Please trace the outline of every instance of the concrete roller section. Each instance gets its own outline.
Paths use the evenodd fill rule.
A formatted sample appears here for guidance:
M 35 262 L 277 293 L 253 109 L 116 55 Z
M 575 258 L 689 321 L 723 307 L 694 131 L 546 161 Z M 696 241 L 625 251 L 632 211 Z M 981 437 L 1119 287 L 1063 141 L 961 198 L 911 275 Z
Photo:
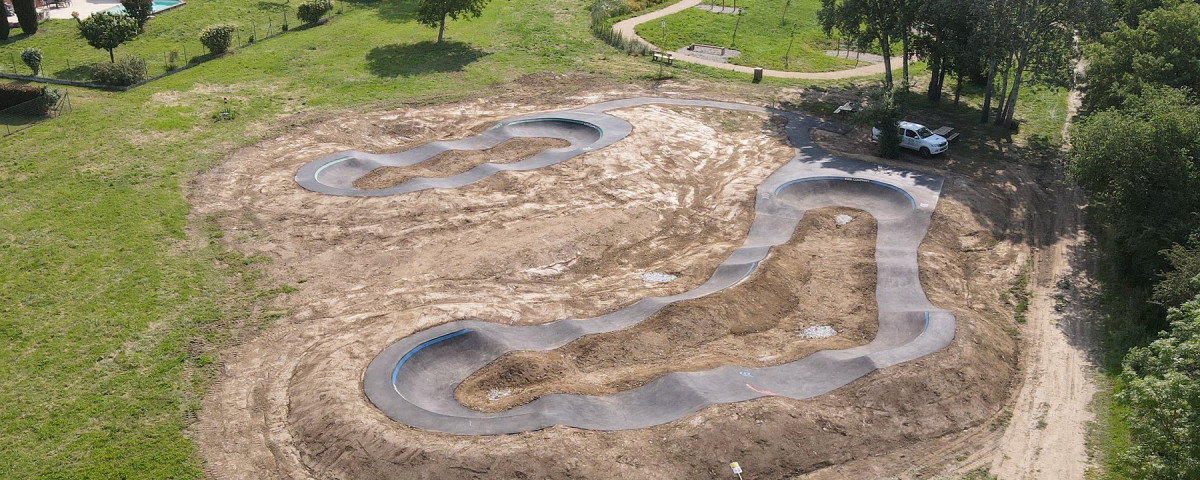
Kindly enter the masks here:
M 348 196 L 386 196 L 434 188 L 454 188 L 466 185 L 488 177 L 499 171 L 536 169 L 564 161 L 586 152 L 606 146 L 628 135 L 632 128 L 629 123 L 615 117 L 578 112 L 563 112 L 555 116 L 520 117 L 499 123 L 478 135 L 455 141 L 429 143 L 416 148 L 393 154 L 377 154 L 355 151 L 340 152 L 320 158 L 303 166 L 296 175 L 296 181 L 305 188 L 318 193 Z M 485 163 L 461 174 L 440 178 L 416 178 L 385 189 L 367 190 L 354 188 L 354 182 L 379 168 L 411 166 L 432 158 L 443 152 L 454 150 L 484 150 L 514 138 L 522 137 L 554 138 L 570 142 L 568 147 L 545 150 L 519 162 L 503 164 Z
M 941 178 L 832 156 L 813 144 L 807 133 L 818 121 L 795 114 L 739 104 L 697 100 L 635 98 L 597 104 L 571 111 L 534 115 L 503 123 L 479 136 L 382 156 L 345 152 L 331 155 L 303 167 L 296 179 L 311 190 L 335 194 L 378 195 L 459 184 L 465 174 L 435 182 L 414 180 L 387 190 L 364 192 L 348 185 L 384 161 L 408 165 L 432 156 L 426 153 L 445 148 L 486 148 L 508 135 L 546 136 L 571 135 L 572 146 L 557 152 L 549 150 L 511 166 L 550 163 L 619 141 L 630 131 L 629 124 L 603 113 L 608 110 L 646 104 L 664 104 L 765 112 L 788 118 L 787 137 L 797 149 L 795 158 L 768 177 L 757 189 L 754 220 L 742 246 L 734 250 L 705 283 L 678 295 L 642 298 L 623 308 L 596 318 L 563 320 L 536 326 L 509 326 L 473 320 L 450 322 L 413 334 L 385 348 L 367 367 L 362 385 L 369 399 L 392 419 L 414 427 L 458 434 L 500 434 L 535 430 L 557 425 L 606 430 L 635 429 L 673 421 L 710 405 L 748 400 L 769 395 L 806 398 L 829 392 L 872 371 L 932 353 L 951 343 L 955 329 L 954 315 L 931 305 L 923 291 L 918 276 L 917 249 L 925 235 L 942 186 Z M 470 375 L 509 351 L 555 349 L 585 335 L 624 329 L 643 321 L 669 304 L 718 292 L 742 281 L 765 259 L 772 247 L 788 241 L 806 209 L 839 205 L 864 210 L 877 220 L 876 259 L 879 332 L 871 343 L 849 349 L 820 351 L 792 363 L 769 367 L 724 366 L 707 371 L 670 373 L 638 388 L 606 396 L 552 394 L 504 412 L 484 413 L 464 407 L 454 399 L 454 389 Z M 598 128 L 599 136 L 591 137 L 554 119 L 572 119 Z

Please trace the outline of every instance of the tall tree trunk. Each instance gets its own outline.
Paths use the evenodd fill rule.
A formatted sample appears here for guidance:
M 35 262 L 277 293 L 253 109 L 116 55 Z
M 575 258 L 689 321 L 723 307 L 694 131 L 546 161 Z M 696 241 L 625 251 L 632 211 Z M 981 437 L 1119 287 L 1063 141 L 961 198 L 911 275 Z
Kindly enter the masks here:
M 893 79 L 891 63 L 891 59 L 890 44 L 888 35 L 882 33 L 879 37 L 885 71 L 885 86 L 890 90 L 893 86 Z
M 902 73 L 905 91 L 907 91 L 909 87 L 909 62 L 910 58 L 909 39 L 909 33 L 906 25 L 906 29 L 902 35 L 902 61 L 903 63 L 902 67 L 903 71 Z
M 110 63 L 115 63 L 114 49 L 109 48 L 108 51 L 110 54 Z
M 963 83 L 962 78 L 962 74 L 958 73 L 956 76 L 956 85 L 955 90 L 954 105 L 958 105 L 960 100 L 962 89 Z
M 943 63 L 942 57 L 936 53 L 932 53 L 929 60 L 929 67 L 932 73 L 927 94 L 927 99 L 931 102 L 938 102 L 941 97 L 941 86 L 938 80 Z
M 1008 96 L 1008 100 L 1003 109 L 1003 115 L 999 123 L 1005 126 L 1010 126 L 1013 118 L 1023 73 L 1027 65 L 1029 46 L 1027 42 L 1020 54 L 1018 61 L 1017 68 L 1014 76 L 1012 89 Z
M 439 44 L 443 42 L 443 36 L 446 24 L 447 18 L 447 13 L 444 12 L 439 26 L 438 36 L 437 43 Z
M 980 123 L 986 123 L 989 121 L 990 113 L 990 106 L 994 87 L 995 75 L 998 61 L 995 57 L 989 60 L 989 67 L 985 84 L 984 98 L 981 110 L 981 114 Z
M 1005 66 L 1002 74 L 1001 75 L 1001 85 L 998 91 L 999 95 L 997 102 L 997 109 L 993 122 L 997 124 L 1001 123 L 1004 112 L 1004 106 L 1006 103 L 1008 88 L 1008 82 L 1012 64 L 1012 57 L 1009 53 L 1005 61 Z
M 944 88 L 945 82 L 946 77 L 950 70 L 951 66 L 949 65 L 947 60 L 943 60 L 943 64 L 940 70 L 937 75 L 938 77 L 937 83 L 938 87 L 938 100 L 940 101 L 942 95 L 941 93 Z

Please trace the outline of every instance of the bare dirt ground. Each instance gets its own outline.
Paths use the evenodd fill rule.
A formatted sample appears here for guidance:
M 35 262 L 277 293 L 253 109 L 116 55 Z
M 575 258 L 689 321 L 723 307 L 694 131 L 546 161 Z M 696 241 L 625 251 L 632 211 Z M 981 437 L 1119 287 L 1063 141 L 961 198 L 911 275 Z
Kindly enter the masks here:
M 870 342 L 877 330 L 875 297 L 874 220 L 863 211 L 844 208 L 826 208 L 808 212 L 797 227 L 791 241 L 783 245 L 744 282 L 716 294 L 671 305 L 632 328 L 610 333 L 586 336 L 557 349 L 544 352 L 512 352 L 465 380 L 455 394 L 463 404 L 484 411 L 499 411 L 521 405 L 548 393 L 609 394 L 637 387 L 671 372 L 708 370 L 722 365 L 767 366 L 793 362 L 821 349 L 844 349 Z M 803 337 L 806 327 L 832 326 L 838 335 L 820 339 Z M 834 217 L 845 214 L 858 219 L 839 227 Z M 495 392 L 509 393 L 499 399 Z
M 863 478 L 941 474 L 971 463 L 957 460 L 1001 435 L 988 427 L 1011 410 L 1018 360 L 1018 326 L 1002 296 L 1038 247 L 1055 243 L 1049 186 L 1038 184 L 1042 171 L 1014 165 L 978 165 L 948 156 L 917 166 L 946 176 L 946 185 L 920 256 L 923 284 L 933 304 L 956 313 L 959 329 L 952 345 L 932 355 L 871 374 L 827 395 L 808 400 L 771 398 L 707 408 L 673 423 L 634 431 L 600 432 L 559 427 L 521 434 L 483 437 L 450 435 L 412 429 L 387 419 L 362 395 L 360 375 L 379 350 L 416 330 L 463 317 L 521 325 L 600 315 L 645 296 L 674 294 L 702 282 L 743 237 L 750 224 L 755 185 L 793 155 L 774 122 L 764 116 L 740 112 L 647 106 L 613 112 L 635 124 L 630 137 L 607 148 L 537 171 L 503 173 L 466 187 L 379 198 L 341 198 L 308 193 L 292 181 L 297 168 L 313 159 L 344 148 L 384 152 L 468 136 L 503 118 L 633 95 L 712 95 L 705 87 L 657 85 L 654 92 L 579 77 L 577 91 L 503 93 L 496 98 L 317 118 L 237 154 L 190 185 L 196 224 L 216 223 L 232 248 L 271 257 L 270 275 L 298 289 L 282 301 L 289 314 L 268 331 L 222 354 L 223 372 L 212 387 L 193 432 L 211 478 L 390 478 L 403 471 L 405 478 L 691 478 L 727 475 L 727 462 L 740 461 L 751 478 Z M 591 388 L 618 389 L 650 379 L 675 363 L 703 368 L 717 350 L 744 346 L 747 363 L 785 361 L 809 348 L 788 342 L 805 325 L 834 325 L 841 334 L 821 342 L 864 342 L 874 332 L 856 319 L 874 310 L 868 271 L 874 222 L 855 211 L 852 223 L 837 229 L 828 210 L 812 214 L 787 246 L 775 250 L 758 276 L 714 300 L 681 306 L 633 333 L 612 333 L 613 345 L 594 343 L 595 362 L 571 345 L 561 352 L 565 375 L 533 382 L 546 391 L 583 381 Z M 713 339 L 696 342 L 679 333 L 689 319 L 708 319 Z M 852 153 L 864 149 L 859 131 L 846 136 L 824 135 L 823 141 Z M 748 326 L 734 320 L 743 310 L 781 316 Z M 649 350 L 681 340 L 685 348 L 648 362 Z M 649 283 L 638 278 L 649 271 L 679 275 L 672 283 Z M 846 256 L 841 266 L 813 256 L 833 252 Z M 818 299 L 797 300 L 795 313 L 783 307 L 805 290 Z M 611 369 L 620 355 L 636 355 L 637 361 Z M 858 298 L 829 298 L 849 288 L 862 293 Z

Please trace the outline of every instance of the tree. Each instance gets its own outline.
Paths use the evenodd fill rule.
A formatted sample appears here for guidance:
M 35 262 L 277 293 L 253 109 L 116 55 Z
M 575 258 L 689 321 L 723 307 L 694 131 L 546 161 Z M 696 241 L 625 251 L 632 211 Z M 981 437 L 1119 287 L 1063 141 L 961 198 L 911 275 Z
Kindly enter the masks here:
M 1160 280 L 1154 287 L 1153 303 L 1169 307 L 1176 307 L 1200 294 L 1200 232 L 1191 235 L 1186 246 L 1177 244 L 1168 249 L 1161 252 L 1169 263 L 1171 267 L 1160 275 Z
M 1167 315 L 1172 328 L 1148 346 L 1132 349 L 1123 362 L 1122 378 L 1124 387 L 1117 397 L 1129 408 L 1128 420 L 1131 445 L 1119 455 L 1119 461 L 1129 478 L 1162 479 L 1200 478 L 1200 407 L 1200 348 L 1200 296 L 1172 311 Z
M 36 6 L 33 0 L 12 0 L 12 6 L 20 27 L 25 34 L 32 35 L 36 33 L 38 28 L 38 20 Z
M 853 41 L 860 50 L 869 48 L 873 42 L 880 48 L 885 70 L 885 86 L 890 89 L 893 84 L 891 61 L 892 40 L 898 35 L 902 35 L 904 20 L 910 17 L 903 11 L 906 2 L 902 0 L 822 0 L 822 5 L 818 13 L 818 20 L 827 36 L 836 30 Z
M 123 14 L 116 14 L 109 12 L 98 12 L 79 22 L 78 27 L 81 36 L 85 38 L 91 47 L 107 50 L 110 54 L 110 62 L 115 63 L 115 57 L 112 51 L 125 42 L 133 39 L 138 35 L 139 31 L 136 19 Z
M 10 28 L 6 17 L 5 21 L 0 22 L 0 41 L 8 39 L 10 34 Z
M 898 158 L 900 154 L 901 138 L 899 132 L 899 123 L 904 115 L 904 106 L 896 99 L 896 91 L 887 85 L 883 85 L 871 92 L 869 103 L 855 115 L 855 121 L 869 128 L 880 128 L 880 133 L 876 140 L 878 149 L 876 153 L 885 158 Z
M 447 19 L 456 20 L 468 18 L 479 18 L 489 0 L 418 0 L 416 16 L 417 21 L 426 26 L 438 28 L 438 38 L 437 43 L 442 43 Z
M 1074 125 L 1071 132 L 1071 149 L 1068 156 L 1071 175 L 1087 194 L 1098 240 L 1110 261 L 1104 262 L 1131 285 L 1149 288 L 1158 278 L 1158 273 L 1168 268 L 1165 258 L 1157 253 L 1175 244 L 1182 244 L 1195 232 L 1200 208 L 1200 120 L 1200 108 L 1185 89 L 1150 88 L 1140 96 L 1128 99 L 1119 110 L 1115 108 L 1094 113 Z
M 952 73 L 958 78 L 957 92 L 961 92 L 962 76 L 974 73 L 981 65 L 980 44 L 986 44 L 987 38 L 980 33 L 982 26 L 980 21 L 985 15 L 983 1 L 929 0 L 921 3 L 917 8 L 914 28 L 918 34 L 913 42 L 915 53 L 925 58 L 931 74 L 927 97 L 932 103 L 940 100 L 946 77 Z
M 153 4 L 152 0 L 121 0 L 121 4 L 125 9 L 125 13 L 136 20 L 139 30 L 144 32 L 146 23 L 153 12 Z
M 995 117 L 995 123 L 1007 126 L 1012 122 L 1020 89 L 1026 79 L 1025 75 L 1030 73 L 1034 80 L 1044 84 L 1064 85 L 1068 83 L 1070 71 L 1073 65 L 1075 3 L 1071 0 L 1012 0 L 1012 9 L 1009 14 L 1015 14 L 1010 48 L 1005 53 L 1005 66 L 1002 86 L 999 92 L 1000 99 Z M 1011 89 L 1006 88 L 1011 77 Z
M 1200 4 L 1187 3 L 1168 8 L 1153 10 L 1144 14 L 1137 29 L 1121 24 L 1116 30 L 1102 35 L 1100 41 L 1089 49 L 1089 62 L 1086 71 L 1085 99 L 1089 108 L 1102 109 L 1120 105 L 1125 98 L 1138 95 L 1148 87 L 1158 85 L 1195 88 L 1200 87 Z

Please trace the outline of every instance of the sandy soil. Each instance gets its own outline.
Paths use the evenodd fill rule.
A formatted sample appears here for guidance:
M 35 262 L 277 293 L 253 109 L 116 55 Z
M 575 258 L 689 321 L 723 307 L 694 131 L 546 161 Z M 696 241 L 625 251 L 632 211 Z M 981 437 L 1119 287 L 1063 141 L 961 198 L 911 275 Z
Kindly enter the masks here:
M 609 394 L 637 387 L 671 372 L 708 370 L 723 365 L 767 366 L 792 362 L 821 349 L 844 349 L 870 342 L 877 330 L 875 297 L 874 220 L 865 212 L 843 208 L 828 208 L 807 212 L 789 242 L 776 248 L 750 278 L 729 289 L 702 298 L 671 305 L 636 326 L 616 332 L 586 336 L 557 349 L 544 352 L 510 352 L 465 380 L 455 394 L 462 404 L 484 411 L 502 411 L 552 393 Z M 802 336 L 806 327 L 832 326 L 838 335 L 814 340 Z M 859 219 L 840 227 L 835 222 L 837 214 Z M 506 393 L 497 399 L 496 391 Z
M 860 478 L 947 471 L 946 454 L 980 444 L 970 436 L 1004 413 L 1015 379 L 1018 349 L 1010 307 L 999 298 L 1042 239 L 1030 232 L 1049 231 L 1035 206 L 1047 203 L 1033 170 L 995 168 L 969 180 L 952 157 L 930 167 L 948 179 L 920 257 L 923 284 L 934 304 L 957 314 L 959 331 L 950 347 L 924 358 L 879 371 L 824 396 L 808 400 L 769 398 L 712 407 L 670 424 L 635 431 L 601 432 L 558 427 L 523 434 L 481 437 L 447 435 L 408 428 L 386 418 L 363 397 L 360 384 L 363 369 L 379 350 L 411 332 L 463 317 L 521 325 L 599 315 L 645 296 L 677 293 L 701 282 L 744 236 L 751 219 L 754 186 L 792 155 L 775 124 L 764 116 L 739 112 L 648 106 L 614 112 L 636 126 L 629 139 L 543 170 L 500 174 L 467 187 L 380 198 L 341 198 L 313 194 L 294 185 L 295 170 L 308 161 L 341 149 L 396 151 L 434 140 L 462 138 L 508 116 L 577 106 L 640 92 L 620 87 L 589 94 L 532 97 L 513 103 L 497 99 L 346 115 L 313 122 L 238 153 L 190 186 L 197 223 L 216 222 L 232 248 L 271 256 L 270 275 L 299 289 L 284 300 L 291 314 L 269 331 L 223 354 L 224 371 L 211 389 L 193 433 L 212 478 L 380 478 L 404 471 L 407 478 L 696 478 L 728 474 L 727 461 L 740 461 L 751 478 L 843 478 L 846 472 L 861 472 Z M 805 350 L 804 342 L 784 348 L 786 335 L 807 324 L 840 325 L 835 341 L 866 340 L 871 331 L 849 325 L 874 307 L 865 268 L 836 269 L 812 254 L 836 250 L 852 258 L 869 257 L 873 225 L 863 214 L 842 229 L 832 228 L 831 211 L 814 213 L 789 245 L 773 253 L 771 266 L 715 303 L 698 302 L 661 315 L 642 335 L 613 333 L 624 346 L 584 339 L 602 355 L 542 384 L 586 381 L 595 388 L 618 389 L 658 374 L 671 363 L 702 365 L 716 348 L 759 340 L 781 349 L 748 349 L 749 360 L 771 363 Z M 671 340 L 672 325 L 690 317 L 716 319 L 712 342 L 683 342 L 682 358 L 619 366 L 620 377 L 600 378 L 613 357 Z M 807 302 L 767 324 L 746 326 L 718 321 L 743 305 L 754 312 L 784 312 L 788 297 L 805 288 L 819 295 L 852 286 L 861 296 Z M 679 279 L 658 285 L 637 279 L 644 272 L 673 273 Z M 825 139 L 853 151 L 862 139 L 853 135 Z M 588 357 L 573 344 L 560 352 L 564 359 Z M 780 298 L 759 305 L 759 295 Z

